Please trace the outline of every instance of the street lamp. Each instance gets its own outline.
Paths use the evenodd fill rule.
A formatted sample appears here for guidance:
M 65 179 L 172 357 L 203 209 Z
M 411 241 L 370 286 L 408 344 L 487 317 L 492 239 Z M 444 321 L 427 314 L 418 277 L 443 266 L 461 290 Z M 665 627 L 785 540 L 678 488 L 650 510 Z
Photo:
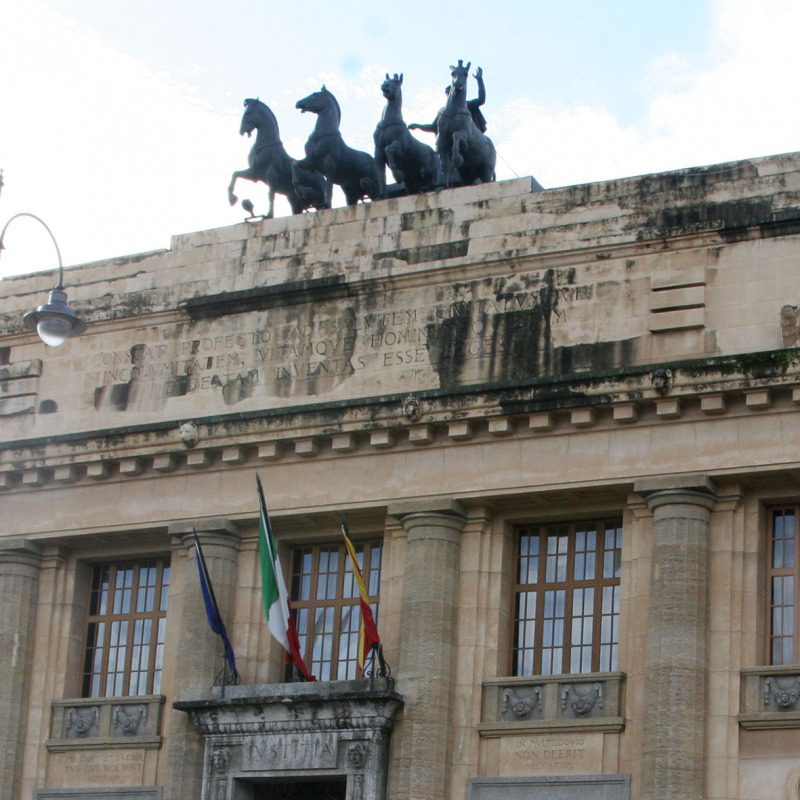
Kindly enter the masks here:
M 63 288 L 63 266 L 60 252 L 56 239 L 46 223 L 36 215 L 26 212 L 21 212 L 11 217 L 0 232 L 0 254 L 4 248 L 3 241 L 7 229 L 14 220 L 20 217 L 29 217 L 37 221 L 46 229 L 52 240 L 58 257 L 59 273 L 57 286 L 50 292 L 49 302 L 24 315 L 23 324 L 29 330 L 37 330 L 39 336 L 46 345 L 53 347 L 60 346 L 70 337 L 79 335 L 86 330 L 86 325 L 67 305 L 67 295 Z

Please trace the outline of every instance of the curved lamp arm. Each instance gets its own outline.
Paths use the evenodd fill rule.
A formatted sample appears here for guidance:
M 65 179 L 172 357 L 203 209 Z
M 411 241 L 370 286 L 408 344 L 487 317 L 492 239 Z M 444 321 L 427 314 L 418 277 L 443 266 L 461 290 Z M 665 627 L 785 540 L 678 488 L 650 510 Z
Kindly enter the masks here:
M 86 330 L 86 325 L 68 306 L 66 293 L 63 289 L 63 264 L 58 244 L 51 230 L 41 218 L 29 212 L 20 212 L 11 217 L 6 223 L 0 233 L 0 254 L 4 248 L 3 241 L 7 229 L 14 220 L 20 217 L 29 217 L 39 222 L 48 233 L 56 249 L 59 269 L 57 286 L 50 292 L 49 302 L 24 315 L 23 324 L 29 330 L 36 330 L 45 344 L 54 347 L 61 345 L 70 337 L 79 335 Z
M 3 242 L 7 229 L 13 221 L 21 217 L 29 217 L 39 222 L 45 229 L 48 233 L 54 245 L 58 259 L 59 271 L 58 283 L 56 289 L 63 289 L 63 266 L 62 259 L 59 247 L 54 235 L 48 225 L 39 217 L 29 212 L 19 212 L 11 217 L 5 224 L 0 235 L 0 254 L 5 247 Z

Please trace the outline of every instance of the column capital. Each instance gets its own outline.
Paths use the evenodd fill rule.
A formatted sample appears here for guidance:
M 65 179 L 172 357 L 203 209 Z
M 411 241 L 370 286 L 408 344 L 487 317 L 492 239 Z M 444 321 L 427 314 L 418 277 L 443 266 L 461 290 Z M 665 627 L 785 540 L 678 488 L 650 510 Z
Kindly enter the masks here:
M 408 517 L 417 516 L 449 517 L 462 522 L 466 519 L 466 514 L 462 505 L 454 499 L 446 497 L 438 497 L 420 500 L 399 501 L 388 506 L 387 515 L 395 518 L 403 524 Z
M 15 564 L 36 567 L 40 567 L 42 555 L 40 546 L 36 543 L 30 540 L 20 537 L 15 537 L 7 540 L 0 544 L 0 568 L 5 565 Z
M 637 480 L 634 485 L 634 491 L 644 498 L 646 504 L 651 511 L 666 505 L 681 505 L 698 506 L 711 511 L 717 499 L 717 490 L 715 484 L 708 476 L 686 475 L 671 475 Z
M 183 520 L 169 526 L 168 532 L 172 538 L 174 547 L 192 549 L 194 542 L 193 532 L 196 531 L 202 545 L 229 547 L 234 549 L 238 548 L 241 537 L 238 527 L 233 521 L 222 517 L 191 520 Z

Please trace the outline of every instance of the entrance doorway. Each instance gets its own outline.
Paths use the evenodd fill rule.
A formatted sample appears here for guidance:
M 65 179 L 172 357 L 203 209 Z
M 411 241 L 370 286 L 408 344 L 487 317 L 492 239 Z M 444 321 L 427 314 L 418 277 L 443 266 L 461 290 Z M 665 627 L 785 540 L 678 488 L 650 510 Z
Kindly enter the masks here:
M 294 780 L 272 780 L 252 784 L 253 791 L 252 800 L 345 800 L 346 796 L 347 779 L 344 775 L 340 777 L 328 776 L 322 779 L 312 780 L 305 778 Z

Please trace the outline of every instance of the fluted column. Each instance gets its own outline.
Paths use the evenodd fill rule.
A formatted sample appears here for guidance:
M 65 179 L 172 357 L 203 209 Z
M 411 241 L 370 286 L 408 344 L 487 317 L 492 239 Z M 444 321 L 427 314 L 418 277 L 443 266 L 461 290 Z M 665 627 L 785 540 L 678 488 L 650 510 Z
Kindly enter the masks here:
M 36 544 L 25 540 L 16 540 L 0 546 L 0 677 L 0 790 L 0 800 L 17 800 L 21 797 L 22 762 L 31 674 L 33 667 L 32 661 L 41 555 Z
M 644 497 L 653 514 L 653 540 L 645 685 L 645 713 L 642 748 L 642 800 L 704 800 L 705 722 L 708 661 L 707 655 L 708 627 L 707 622 L 710 515 L 716 499 L 715 489 L 711 480 L 689 476 L 638 482 L 634 490 Z
M 232 636 L 234 599 L 240 537 L 233 522 L 222 519 L 186 521 L 169 528 L 173 539 L 173 578 L 175 591 L 170 593 L 167 630 L 168 639 L 173 643 L 174 682 L 173 700 L 191 700 L 208 695 L 216 675 L 222 667 L 220 638 L 210 630 L 201 591 L 192 531 L 197 529 L 213 588 L 226 626 Z M 204 741 L 184 713 L 172 711 L 169 718 L 167 764 L 164 786 L 164 800 L 180 800 L 202 797 Z M 178 553 L 188 550 L 188 558 L 178 559 Z M 179 563 L 183 570 L 175 570 Z
M 389 514 L 400 520 L 407 533 L 407 544 L 400 626 L 400 651 L 397 671 L 398 689 L 405 698 L 398 768 L 397 797 L 412 800 L 444 800 L 448 782 L 448 747 L 455 668 L 455 627 L 458 596 L 460 542 L 465 516 L 456 502 L 444 501 L 421 506 L 414 504 L 399 504 L 389 509 Z

